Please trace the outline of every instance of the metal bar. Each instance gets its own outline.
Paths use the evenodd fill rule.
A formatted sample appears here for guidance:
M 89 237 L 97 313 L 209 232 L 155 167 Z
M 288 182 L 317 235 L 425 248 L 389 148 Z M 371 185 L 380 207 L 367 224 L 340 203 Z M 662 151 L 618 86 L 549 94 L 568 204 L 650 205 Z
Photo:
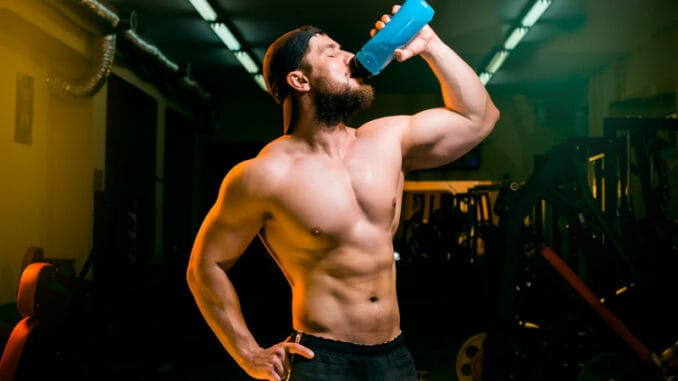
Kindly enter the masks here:
M 610 327 L 616 334 L 620 336 L 643 361 L 650 362 L 652 358 L 649 350 L 630 330 L 625 324 L 620 320 L 606 307 L 599 301 L 599 299 L 553 250 L 547 246 L 543 246 L 540 251 L 542 255 L 559 273 L 568 283 L 593 309 Z

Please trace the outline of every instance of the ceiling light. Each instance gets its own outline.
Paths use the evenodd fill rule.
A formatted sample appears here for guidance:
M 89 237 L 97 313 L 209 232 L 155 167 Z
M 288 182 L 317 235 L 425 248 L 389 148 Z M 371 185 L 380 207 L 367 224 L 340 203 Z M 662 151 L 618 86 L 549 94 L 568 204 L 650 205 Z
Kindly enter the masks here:
M 264 91 L 268 91 L 262 74 L 255 74 L 253 77 L 255 81 Z
M 551 0 L 536 0 L 530 9 L 527 13 L 523 18 L 521 24 L 525 27 L 530 27 L 536 23 L 537 21 L 551 4 Z
M 243 51 L 238 51 L 233 53 L 241 64 L 250 74 L 254 74 L 259 72 L 259 68 L 257 64 L 247 52 Z
M 496 53 L 495 54 L 488 65 L 487 64 L 486 71 L 489 73 L 493 74 L 497 72 L 509 54 L 509 51 L 505 50 L 501 50 Z
M 218 16 L 207 0 L 188 0 L 204 20 L 208 22 L 211 28 L 224 44 L 234 55 L 247 72 L 251 74 L 255 82 L 265 91 L 267 91 L 263 77 L 260 73 L 259 65 L 254 60 L 250 54 L 242 50 L 242 45 L 226 24 L 219 22 L 214 22 Z
M 479 76 L 480 79 L 484 86 L 485 85 L 486 85 L 492 77 L 492 74 L 491 74 L 487 72 L 481 72 Z
M 498 50 L 494 55 L 487 66 L 484 71 L 479 74 L 480 79 L 485 86 L 502 65 L 508 56 L 522 40 L 532 26 L 536 23 L 551 4 L 552 0 L 532 0 L 532 5 L 529 9 L 523 16 L 518 26 L 514 28 Z
M 189 1 L 195 9 L 201 16 L 205 21 L 211 22 L 217 20 L 217 14 L 207 1 L 208 0 L 189 0 Z
M 211 23 L 210 25 L 214 31 L 217 35 L 227 47 L 230 51 L 237 51 L 241 49 L 241 44 L 226 25 L 222 23 Z
M 529 28 L 523 27 L 516 27 L 512 32 L 506 40 L 503 47 L 507 50 L 511 50 L 515 48 L 515 47 L 522 39 L 526 34 Z

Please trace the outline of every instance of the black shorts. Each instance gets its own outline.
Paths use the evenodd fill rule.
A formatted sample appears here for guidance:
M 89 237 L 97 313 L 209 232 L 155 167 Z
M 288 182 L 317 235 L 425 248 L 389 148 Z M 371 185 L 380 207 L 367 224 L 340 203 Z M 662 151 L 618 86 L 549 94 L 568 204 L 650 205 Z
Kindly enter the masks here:
M 387 343 L 372 345 L 362 345 L 326 339 L 302 333 L 299 343 L 313 350 L 315 354 L 314 358 L 308 359 L 297 355 L 292 358 L 291 372 L 288 379 L 290 381 L 415 381 L 419 380 L 413 358 L 405 346 L 402 334 Z M 293 342 L 298 332 L 293 332 L 291 338 Z

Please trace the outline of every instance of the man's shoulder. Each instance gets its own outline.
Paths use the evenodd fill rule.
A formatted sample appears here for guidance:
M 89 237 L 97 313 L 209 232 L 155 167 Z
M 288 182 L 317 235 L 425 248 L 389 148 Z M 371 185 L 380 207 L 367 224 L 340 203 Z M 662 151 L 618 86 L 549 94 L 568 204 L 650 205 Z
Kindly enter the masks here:
M 286 153 L 284 141 L 275 140 L 267 145 L 253 158 L 238 163 L 234 169 L 237 173 L 239 177 L 245 178 L 249 181 L 273 181 L 279 174 L 283 173 L 289 162 L 289 154 Z
M 285 136 L 274 140 L 265 145 L 262 149 L 251 161 L 253 165 L 266 168 L 275 167 L 279 170 L 279 167 L 286 165 L 291 156 L 291 149 L 288 137 Z
M 408 122 L 411 116 L 407 115 L 393 115 L 391 116 L 386 116 L 373 119 L 366 122 L 357 128 L 357 137 L 365 137 L 375 135 L 397 135 Z

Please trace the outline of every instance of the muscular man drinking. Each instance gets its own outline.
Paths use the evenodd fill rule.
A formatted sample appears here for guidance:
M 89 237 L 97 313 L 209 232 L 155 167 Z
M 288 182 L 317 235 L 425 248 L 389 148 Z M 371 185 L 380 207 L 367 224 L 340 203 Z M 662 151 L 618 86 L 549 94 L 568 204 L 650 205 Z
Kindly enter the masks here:
M 226 174 L 213 207 L 205 218 L 194 243 L 187 274 L 188 283 L 202 314 L 226 350 L 252 378 L 268 380 L 417 380 L 416 369 L 402 338 L 396 283 L 393 238 L 399 222 L 405 173 L 412 170 L 437 167 L 456 160 L 482 141 L 492 130 L 500 115 L 474 71 L 428 27 L 424 27 L 408 45 L 394 53 L 400 63 L 417 55 L 426 61 L 441 85 L 443 105 L 414 114 L 380 117 L 355 128 L 345 124 L 354 112 L 371 104 L 373 88 L 352 75 L 350 60 L 354 57 L 320 29 L 305 26 L 288 32 L 271 44 L 264 59 L 264 75 L 271 96 L 283 107 L 284 135 L 267 144 L 255 158 L 239 163 Z M 267 348 L 261 347 L 246 325 L 238 297 L 227 273 L 257 235 L 288 280 L 292 293 L 292 336 Z M 377 23 L 375 32 L 390 20 L 387 14 Z

